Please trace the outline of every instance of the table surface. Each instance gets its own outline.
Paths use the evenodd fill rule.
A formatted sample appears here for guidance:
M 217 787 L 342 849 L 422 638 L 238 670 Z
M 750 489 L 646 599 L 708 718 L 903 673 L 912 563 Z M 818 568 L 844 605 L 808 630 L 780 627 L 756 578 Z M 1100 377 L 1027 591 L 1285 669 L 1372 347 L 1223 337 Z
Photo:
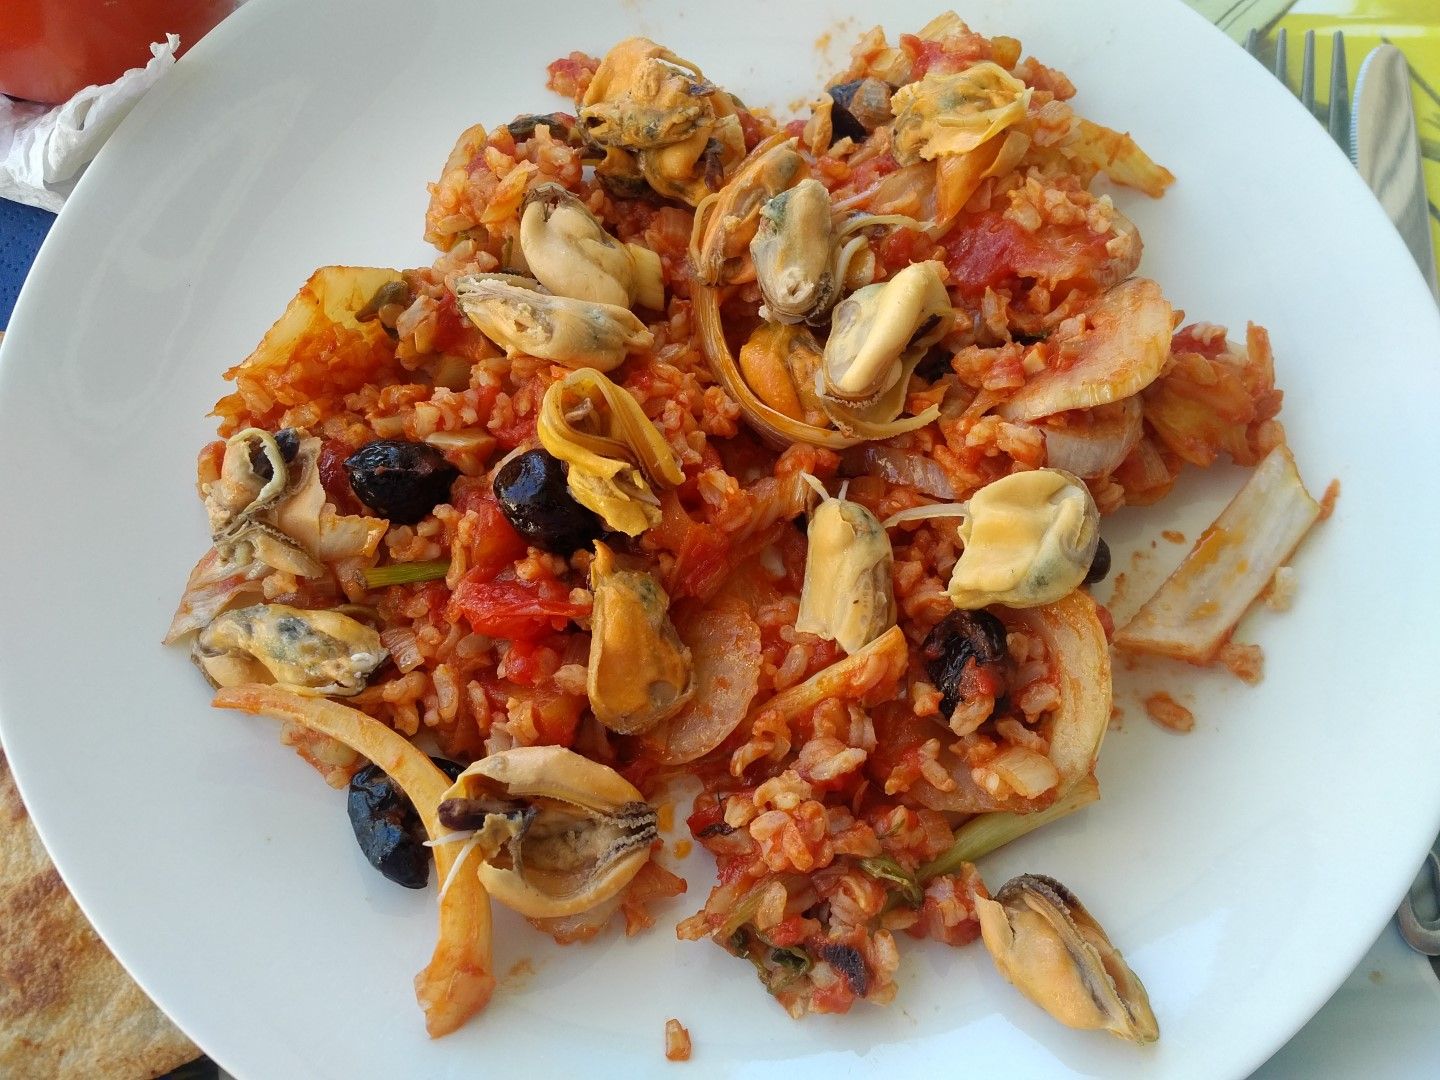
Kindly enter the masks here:
M 1368 1080 L 1415 1080 L 1440 1074 L 1440 984 L 1426 961 L 1406 948 L 1392 924 L 1385 930 L 1360 965 L 1319 1014 L 1254 1077 L 1272 1080 L 1319 1076 L 1366 1076 Z M 1297 31 L 1343 29 L 1352 50 L 1350 69 L 1352 78 L 1365 51 L 1384 37 L 1400 43 L 1417 69 L 1414 87 L 1431 193 L 1432 228 L 1440 250 L 1440 93 L 1440 6 L 1434 0 L 1187 0 L 1238 40 L 1253 28 L 1269 35 L 1278 25 Z M 22 282 L 55 216 L 46 212 L 0 199 L 0 331 L 7 326 Z

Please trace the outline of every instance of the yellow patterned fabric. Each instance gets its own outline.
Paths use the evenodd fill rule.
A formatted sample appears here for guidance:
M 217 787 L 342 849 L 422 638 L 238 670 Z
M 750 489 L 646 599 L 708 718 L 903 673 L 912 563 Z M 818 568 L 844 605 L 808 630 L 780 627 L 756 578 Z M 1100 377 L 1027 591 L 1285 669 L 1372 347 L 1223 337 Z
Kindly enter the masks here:
M 1253 30 L 1261 34 L 1267 52 L 1272 49 L 1275 31 L 1284 26 L 1288 33 L 1291 86 L 1298 86 L 1301 60 L 1300 42 L 1306 30 L 1316 30 L 1317 93 L 1324 95 L 1323 83 L 1329 70 L 1331 34 L 1338 29 L 1345 35 L 1348 70 L 1352 88 L 1362 60 L 1373 47 L 1387 40 L 1404 51 L 1412 70 L 1412 89 L 1430 198 L 1431 231 L 1436 251 L 1440 253 L 1440 0 L 1187 0 L 1190 5 L 1240 42 Z

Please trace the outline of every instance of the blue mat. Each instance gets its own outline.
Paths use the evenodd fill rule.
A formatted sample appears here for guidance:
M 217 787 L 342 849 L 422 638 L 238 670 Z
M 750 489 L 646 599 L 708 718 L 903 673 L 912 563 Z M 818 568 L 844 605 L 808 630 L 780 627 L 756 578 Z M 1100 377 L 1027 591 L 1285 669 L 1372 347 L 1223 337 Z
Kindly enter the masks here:
M 0 331 L 7 327 L 20 287 L 34 260 L 36 255 L 56 216 L 46 211 L 6 200 L 0 199 Z

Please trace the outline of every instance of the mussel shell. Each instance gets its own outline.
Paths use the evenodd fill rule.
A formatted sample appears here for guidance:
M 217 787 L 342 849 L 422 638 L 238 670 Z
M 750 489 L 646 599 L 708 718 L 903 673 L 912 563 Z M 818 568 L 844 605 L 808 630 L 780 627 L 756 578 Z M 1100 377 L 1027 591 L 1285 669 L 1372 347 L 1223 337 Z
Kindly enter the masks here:
M 784 323 L 810 319 L 828 309 L 837 294 L 833 268 L 834 232 L 829 194 L 819 180 L 807 179 L 771 198 L 760 210 L 760 219 L 750 250 L 757 280 L 765 300 L 767 316 Z
M 668 613 L 669 599 L 659 581 L 647 572 L 613 569 L 613 555 L 605 544 L 597 542 L 591 584 L 594 599 L 587 690 L 592 710 L 601 724 L 622 735 L 641 734 L 680 711 L 694 692 L 692 653 L 680 640 Z
M 1155 1042 L 1160 1032 L 1145 988 L 1098 923 L 1069 889 L 1053 878 L 1028 873 L 1006 882 L 991 901 L 976 897 L 984 942 L 1001 973 L 1029 998 L 1067 1026 L 1105 1030 L 1121 1038 L 1140 1043 Z
M 483 859 L 477 873 L 493 898 L 530 918 L 562 917 L 589 910 L 608 901 L 625 887 L 650 857 L 652 844 L 658 837 L 656 812 L 633 785 L 607 766 L 560 746 L 518 747 L 491 755 L 471 765 L 446 793 L 441 805 L 442 820 L 460 803 L 484 806 L 475 800 L 490 800 L 497 810 L 481 823 Z
M 823 373 L 826 397 L 848 405 L 871 404 L 907 377 L 928 349 L 948 333 L 955 318 L 941 274 L 940 264 L 927 261 L 908 265 L 888 280 L 859 289 L 837 305 L 832 320 L 832 333 L 825 346 Z

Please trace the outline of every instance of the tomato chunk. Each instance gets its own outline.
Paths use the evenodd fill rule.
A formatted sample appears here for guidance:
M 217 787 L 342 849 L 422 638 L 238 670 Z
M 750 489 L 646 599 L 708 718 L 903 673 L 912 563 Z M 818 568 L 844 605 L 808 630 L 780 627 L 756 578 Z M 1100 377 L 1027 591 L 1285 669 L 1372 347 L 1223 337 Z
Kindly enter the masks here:
M 526 554 L 527 543 L 513 527 L 500 508 L 489 485 L 468 488 L 454 497 L 455 506 L 476 518 L 474 529 L 465 533 L 469 573 L 482 581 L 494 579 L 513 562 Z
M 447 616 L 453 623 L 464 617 L 476 632 L 493 637 L 514 640 L 532 641 L 553 631 L 563 629 L 568 621 L 589 613 L 588 605 L 570 602 L 567 588 L 558 582 L 524 582 L 516 580 L 489 580 L 482 568 L 469 570 L 457 585 L 447 609 Z

